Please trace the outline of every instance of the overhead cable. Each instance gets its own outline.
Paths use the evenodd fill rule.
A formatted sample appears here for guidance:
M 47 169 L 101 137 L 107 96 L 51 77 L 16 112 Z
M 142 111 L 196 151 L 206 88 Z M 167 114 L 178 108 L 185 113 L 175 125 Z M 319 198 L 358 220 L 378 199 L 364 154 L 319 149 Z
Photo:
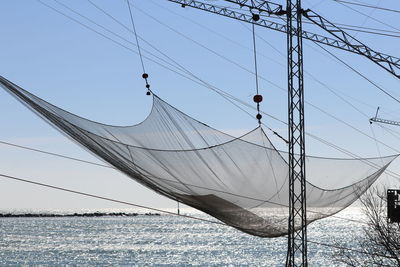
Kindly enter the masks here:
M 11 146 L 40 153 L 67 159 L 80 162 L 87 164 L 94 165 L 99 167 L 103 167 L 118 170 L 113 166 L 111 166 L 81 159 L 74 157 L 64 155 L 34 148 L 15 144 L 8 142 L 0 141 L 0 144 Z M 226 194 L 232 195 L 243 198 L 258 201 L 266 202 L 271 204 L 280 206 L 285 207 L 289 206 L 262 199 L 235 194 L 220 190 L 213 189 L 208 187 L 200 186 L 192 184 L 177 182 L 173 180 L 157 177 L 152 177 L 152 179 L 157 180 L 161 180 L 170 182 L 174 183 L 178 183 L 193 187 L 199 188 Z M 330 217 L 361 223 L 363 223 L 362 221 L 349 219 L 350 218 L 344 218 L 334 215 Z M 308 211 L 311 213 L 326 215 L 325 213 L 314 211 Z
M 400 38 L 400 32 L 399 30 L 395 31 L 382 29 L 369 27 L 354 25 L 339 23 L 333 23 L 339 28 L 343 30 L 351 31 L 361 33 L 371 34 L 376 35 L 389 37 L 396 38 Z M 307 24 L 314 25 L 314 23 L 308 21 L 304 21 L 303 24 Z M 269 19 L 274 19 L 274 17 L 269 17 Z
M 206 222 L 215 224 L 224 225 L 226 224 L 217 221 L 209 220 L 193 216 L 181 214 L 179 215 L 174 212 L 172 212 L 160 209 L 150 207 L 129 202 L 101 196 L 70 189 L 65 188 L 48 184 L 20 178 L 13 176 L 2 174 L 0 174 L 0 177 L 13 180 L 36 185 L 49 188 L 67 192 L 85 196 L 113 202 L 116 203 L 127 205 L 150 210 L 167 214 L 189 218 Z
M 9 175 L 0 174 L 0 178 L 8 179 L 40 186 L 71 193 L 84 196 L 103 200 L 112 202 L 131 206 L 145 209 L 162 213 L 170 215 L 182 217 L 196 220 L 200 221 L 224 226 L 229 226 L 219 221 L 210 220 L 190 215 L 180 214 L 173 212 L 160 209 L 154 208 L 147 206 L 119 200 L 111 198 L 88 193 L 57 186 L 25 179 Z M 314 244 L 333 248 L 355 252 L 370 255 L 388 258 L 394 258 L 387 255 L 376 253 L 372 253 L 352 248 L 349 248 L 337 245 L 328 244 L 321 242 L 310 240 L 307 242 Z
M 361 73 L 344 61 L 335 55 L 324 47 L 317 43 L 315 44 L 328 53 L 337 60 L 351 70 L 367 81 L 379 90 L 395 101 L 400 104 L 400 99 L 397 98 L 376 83 L 374 82 L 366 76 Z
M 140 59 L 142 67 L 143 73 L 142 72 L 142 77 L 145 81 L 145 86 L 147 89 L 147 95 L 150 95 L 150 86 L 148 82 L 148 73 L 146 73 L 145 67 L 138 38 L 138 36 L 135 25 L 133 17 L 133 13 L 131 9 L 131 7 L 130 0 L 126 0 L 127 5 L 129 10 L 130 16 L 130 18 L 137 46 Z
M 137 34 L 132 12 L 130 2 L 129 0 L 126 0 L 126 4 L 127 3 L 130 15 L 130 18 L 132 26 L 134 33 L 135 38 L 137 46 L 140 59 L 142 67 L 143 73 L 146 73 L 145 68 L 141 51 L 139 43 L 138 36 Z
M 362 12 L 356 9 L 349 6 L 350 5 L 342 2 L 344 1 L 338 1 L 332 0 L 334 1 L 339 4 L 340 4 L 345 7 L 351 10 L 368 18 L 388 27 L 399 31 L 400 29 L 389 24 L 373 17 Z
M 393 9 L 380 7 L 379 6 L 375 6 L 362 3 L 358 3 L 349 1 L 339 0 L 333 0 L 333 1 L 342 3 L 352 5 L 360 6 L 364 7 L 369 8 L 380 10 L 391 12 L 398 13 L 400 13 L 400 10 Z
M 189 77 L 170 68 L 150 58 L 148 59 L 157 64 L 177 74 L 194 82 L 204 86 L 207 88 L 212 90 L 227 100 L 231 103 L 233 103 L 229 98 L 250 108 L 253 109 L 253 106 L 242 100 L 237 98 L 230 94 L 218 88 L 207 83 L 196 76 L 190 72 L 188 72 L 193 78 Z M 81 25 L 88 29 L 125 48 L 133 52 L 137 53 L 137 52 L 115 40 L 111 38 L 73 18 L 60 11 L 55 8 L 44 3 L 40 0 L 36 0 L 40 3 L 49 8 Z M 338 146 L 335 145 L 327 141 L 312 135 L 308 133 L 305 133 L 310 136 L 315 140 L 324 141 L 323 143 L 342 152 L 347 150 L 342 148 L 338 150 Z M 278 121 L 286 125 L 287 123 L 277 118 L 266 113 L 261 111 L 261 113 L 268 116 L 273 119 Z M 270 83 L 283 91 L 286 91 L 282 87 L 266 79 L 261 76 L 260 78 Z M 287 143 L 287 140 L 268 127 L 272 132 L 280 138 Z M 355 157 L 353 153 L 347 151 L 345 154 L 355 158 L 361 158 L 360 156 Z M 75 11 L 72 11 L 87 19 L 89 19 Z M 241 68 L 251 73 L 251 71 L 241 66 Z M 245 112 L 250 116 L 252 117 L 251 113 Z M 190 40 L 195 41 L 191 37 Z M 241 107 L 240 110 L 244 111 Z M 221 57 L 226 58 L 220 55 Z M 104 27 L 100 25 L 102 28 Z

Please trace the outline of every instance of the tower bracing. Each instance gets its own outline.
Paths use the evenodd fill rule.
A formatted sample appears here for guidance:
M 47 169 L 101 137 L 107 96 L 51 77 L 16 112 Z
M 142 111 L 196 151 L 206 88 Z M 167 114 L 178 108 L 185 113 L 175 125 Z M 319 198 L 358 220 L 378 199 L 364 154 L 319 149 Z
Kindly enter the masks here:
M 188 6 L 212 13 L 228 17 L 280 31 L 286 32 L 287 36 L 288 64 L 288 125 L 289 147 L 289 207 L 288 230 L 288 246 L 286 266 L 307 266 L 307 234 L 306 209 L 305 155 L 304 107 L 303 57 L 303 53 L 302 40 L 304 32 L 302 30 L 302 15 L 301 0 L 287 0 L 287 7 L 284 11 L 282 6 L 268 1 L 248 0 L 224 0 L 249 9 L 250 15 L 199 1 L 189 0 L 167 0 L 176 3 L 180 3 L 182 7 Z M 265 16 L 286 16 L 287 21 L 286 25 L 281 25 L 261 19 L 259 15 L 254 16 L 254 11 Z M 323 39 L 328 40 L 312 34 L 318 41 Z
M 287 0 L 287 38 L 288 60 L 288 105 L 289 151 L 289 195 L 288 246 L 286 266 L 307 266 L 307 242 L 306 211 L 306 192 L 305 169 L 305 142 L 304 119 L 304 94 L 302 36 L 302 17 L 301 0 Z
M 129 1 L 127 3 L 143 71 L 142 77 L 146 80 L 147 95 L 151 95 L 153 99 L 152 111 L 143 122 L 127 127 L 108 125 L 83 118 L 66 111 L 32 94 L 0 75 L 0 86 L 77 143 L 89 150 L 132 179 L 160 194 L 177 202 L 182 203 L 202 211 L 228 225 L 248 234 L 261 237 L 271 237 L 288 236 L 286 266 L 308 266 L 307 253 L 307 223 L 330 216 L 349 206 L 378 178 L 398 155 L 367 159 L 357 158 L 347 160 L 317 157 L 306 157 L 305 151 L 303 55 L 302 38 L 361 55 L 400 79 L 400 59 L 371 49 L 336 25 L 309 9 L 303 11 L 300 0 L 286 0 L 286 6 L 263 0 L 219 0 L 239 5 L 234 8 L 216 5 L 219 1 L 199 0 L 167 0 L 185 7 L 190 7 L 242 21 L 252 24 L 253 51 L 255 67 L 256 94 L 253 99 L 257 106 L 257 122 L 262 125 L 259 104 L 262 100 L 258 85 L 255 25 L 286 33 L 287 40 L 288 96 L 288 157 L 275 149 L 262 128 L 258 127 L 242 137 L 236 138 L 210 127 L 180 111 L 163 100 L 150 90 L 138 40 Z M 324 181 L 332 181 L 332 186 L 345 177 L 349 184 L 334 188 L 309 183 L 310 194 L 306 195 L 306 162 L 311 171 L 323 165 Z M 388 194 L 388 215 L 390 223 L 400 221 L 399 190 L 389 189 Z M 302 16 L 331 35 L 327 37 L 302 30 Z M 374 117 L 370 121 L 400 126 L 400 122 L 378 118 L 379 107 Z M 317 180 L 321 174 L 308 172 L 310 181 Z M 269 20 L 270 18 L 285 21 L 280 24 Z M 312 208 L 327 210 L 323 214 Z M 54 186 L 40 184 L 44 186 L 60 189 Z M 3 176 L 14 180 L 23 179 Z M 349 168 L 349 164 L 354 164 L 355 168 Z M 370 166 L 382 166 L 375 169 Z M 281 190 L 285 186 L 289 190 Z M 360 164 L 366 161 L 370 164 Z
M 391 120 L 380 118 L 379 119 L 378 114 L 380 107 L 378 107 L 376 111 L 376 112 L 375 116 L 369 119 L 370 124 L 374 123 L 372 122 L 387 124 L 391 125 L 400 126 L 400 122 L 398 121 Z
M 397 78 L 400 78 L 400 58 L 385 54 L 372 49 L 347 33 L 337 26 L 310 9 L 302 10 L 301 0 L 286 0 L 286 10 L 280 5 L 269 1 L 253 0 L 223 0 L 239 5 L 240 9 L 235 9 L 200 0 L 166 0 L 179 4 L 183 7 L 190 7 L 277 31 L 287 33 L 288 67 L 288 130 L 289 152 L 289 208 L 288 231 L 288 246 L 286 266 L 308 266 L 307 255 L 307 228 L 306 195 L 305 146 L 304 111 L 303 49 L 302 44 L 302 38 L 318 43 L 361 55 L 383 68 Z M 302 30 L 302 16 L 331 35 L 333 38 Z M 284 17 L 286 14 L 286 25 L 272 21 L 268 18 Z

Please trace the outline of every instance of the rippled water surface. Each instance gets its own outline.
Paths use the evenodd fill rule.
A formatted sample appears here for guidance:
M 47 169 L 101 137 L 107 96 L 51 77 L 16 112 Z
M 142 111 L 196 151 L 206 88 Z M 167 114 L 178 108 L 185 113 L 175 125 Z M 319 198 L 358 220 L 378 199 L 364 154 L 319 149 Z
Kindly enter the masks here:
M 134 217 L 103 217 L 97 218 L 75 217 L 49 218 L 0 218 L 0 266 L 91 266 L 95 265 L 106 266 L 281 266 L 285 264 L 287 238 L 277 238 L 269 239 L 253 237 L 226 226 L 218 225 L 175 216 L 147 216 L 141 215 Z M 321 243 L 340 245 L 353 248 L 358 248 L 356 240 L 360 235 L 362 225 L 337 218 L 329 218 L 311 224 L 309 228 L 309 240 Z M 309 266 L 341 266 L 333 258 L 334 248 L 309 243 Z M 340 217 L 359 219 L 361 215 L 358 209 L 353 208 L 338 215 Z

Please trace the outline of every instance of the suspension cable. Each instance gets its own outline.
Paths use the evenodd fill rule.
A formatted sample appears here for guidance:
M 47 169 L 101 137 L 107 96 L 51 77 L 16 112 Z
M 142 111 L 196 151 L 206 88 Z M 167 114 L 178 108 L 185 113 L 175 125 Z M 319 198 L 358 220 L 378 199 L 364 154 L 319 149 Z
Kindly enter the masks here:
M 216 87 L 209 84 L 193 74 L 184 69 L 182 70 L 188 73 L 192 77 L 189 77 L 170 68 L 148 57 L 145 57 L 149 60 L 177 74 L 194 82 L 204 86 L 220 95 L 226 100 L 232 103 L 231 99 L 250 108 L 253 108 L 249 104 Z M 101 33 L 69 16 L 53 7 L 48 5 L 40 0 L 36 0 L 41 4 L 70 19 L 84 27 L 92 31 L 113 42 L 131 51 L 136 53 L 137 52 L 119 42 Z M 265 113 L 266 112 L 260 112 L 267 115 L 273 119 L 285 124 L 286 123 L 282 121 L 275 117 Z M 269 127 L 267 128 L 280 138 L 287 143 L 288 142 Z M 333 148 L 338 149 L 325 139 L 323 143 Z M 263 79 L 280 89 L 284 90 L 283 88 L 265 79 Z M 361 157 L 352 155 L 352 157 L 357 158 Z M 89 19 L 80 14 L 78 14 L 86 19 Z M 183 66 L 177 65 L 181 68 Z M 250 70 L 244 69 L 248 72 Z M 156 57 L 161 60 L 163 59 Z M 103 29 L 105 27 L 101 26 Z M 214 51 L 209 51 L 214 53 Z M 344 154 L 351 155 L 346 153 Z M 252 117 L 250 113 L 249 115 Z M 77 13 L 76 11 L 73 12 Z M 243 110 L 242 108 L 239 109 Z
M 256 94 L 253 98 L 253 99 L 257 106 L 257 113 L 256 117 L 258 121 L 259 125 L 261 125 L 261 120 L 262 116 L 260 113 L 260 104 L 262 100 L 262 96 L 259 93 L 258 71 L 257 62 L 257 57 L 256 42 L 255 25 L 256 24 L 252 23 L 252 30 L 253 46 L 254 60 L 255 76 L 255 80 Z M 253 20 L 257 21 L 259 18 L 260 17 L 256 14 L 253 15 Z
M 150 87 L 148 80 L 149 75 L 146 72 L 142 54 L 140 46 L 136 29 L 133 17 L 133 13 L 131 9 L 131 7 L 130 0 L 126 0 L 127 5 L 129 10 L 132 27 L 133 29 L 136 42 L 140 59 L 143 72 L 142 77 L 145 81 L 145 86 L 147 89 L 147 93 L 145 94 L 149 95 L 151 94 Z
M 109 201 L 116 203 L 123 204 L 140 208 L 146 209 L 163 213 L 171 215 L 179 216 L 193 219 L 202 221 L 221 225 L 225 225 L 224 223 L 216 221 L 200 218 L 195 216 L 180 214 L 178 215 L 177 213 L 160 209 L 150 207 L 129 202 L 101 196 L 80 191 L 69 189 L 66 188 L 38 182 L 4 174 L 0 174 L 0 177 L 4 178 L 32 184 L 40 186 L 58 190 L 76 194 L 99 199 Z
M 51 156 L 59 157 L 87 164 L 118 170 L 118 169 L 113 166 L 102 164 L 73 157 L 60 154 L 47 151 L 15 144 L 7 142 L 1 141 L 0 140 L 0 144 L 11 146 L 44 154 L 47 154 Z M 274 205 L 285 207 L 287 206 L 279 203 L 256 198 L 237 194 L 230 193 L 225 191 L 212 189 L 212 188 L 179 182 L 186 185 L 217 192 L 219 192 L 243 198 L 248 199 L 259 201 L 267 202 Z M 331 215 L 330 217 L 358 223 L 369 224 L 362 221 L 353 219 L 345 218 L 335 215 Z M 176 182 L 172 180 L 155 177 L 152 178 L 155 179 L 162 180 L 170 182 Z M 308 212 L 323 215 L 327 215 L 322 212 L 314 211 L 310 211 Z M 388 174 L 395 178 L 397 178 L 389 173 Z
M 103 197 L 91 194 L 65 188 L 48 184 L 38 182 L 13 176 L 2 174 L 0 176 L 7 179 L 16 180 L 22 182 L 34 184 L 40 186 L 73 193 L 101 199 L 118 203 L 125 204 L 137 207 L 149 209 L 174 215 L 177 213 L 173 212 L 163 211 L 159 209 L 153 209 L 153 208 L 140 205 L 137 205 L 133 203 L 121 201 L 105 197 Z M 331 215 L 330 217 L 347 221 L 369 225 L 371 224 L 360 220 L 347 218 L 343 217 L 340 217 L 336 215 Z M 278 205 L 283 207 L 287 207 L 289 206 L 281 204 L 274 202 L 262 200 L 269 203 Z M 316 211 L 308 211 L 311 213 L 317 214 L 324 215 L 324 213 Z M 213 190 L 212 189 L 205 187 L 199 187 L 204 189 Z M 228 193 L 223 191 L 216 190 L 217 192 L 221 192 Z M 248 199 L 258 200 L 254 198 L 250 198 Z M 232 195 L 239 196 L 241 195 L 233 194 Z M 210 222 L 214 222 L 215 221 L 206 220 Z M 223 222 L 219 224 L 224 224 Z
M 139 46 L 138 45 L 140 56 L 142 63 L 144 73 L 145 73 L 144 68 L 142 57 L 141 55 Z M 253 26 L 253 39 L 254 37 L 254 24 Z M 258 83 L 257 80 L 257 73 L 256 75 L 256 82 Z M 257 85 L 257 94 L 258 92 L 258 84 Z M 87 196 L 90 196 L 90 194 L 87 194 Z M 129 5 L 129 0 L 128 2 L 128 7 Z M 108 200 L 109 199 L 103 198 L 104 199 Z M 142 207 L 146 208 L 147 207 L 141 206 Z M 255 49 L 255 45 L 254 43 L 254 47 Z M 137 206 L 141 207 L 138 205 L 137 205 Z M 175 212 L 174 215 L 176 215 Z M 256 67 L 257 69 L 257 64 Z M 119 202 L 122 203 L 124 202 Z M 165 211 L 160 211 L 163 212 Z M 195 218 L 198 219 L 200 218 Z M 257 72 L 257 70 L 255 71 Z M 70 192 L 72 192 L 71 190 Z M 125 204 L 127 204 L 126 202 Z M 167 211 L 166 213 L 168 213 Z M 132 14 L 131 15 L 132 17 Z
M 256 94 L 259 94 L 258 74 L 257 61 L 256 41 L 255 32 L 255 26 L 253 22 L 252 25 L 252 29 L 253 47 L 254 58 L 255 76 Z
M 194 82 L 204 86 L 220 95 L 225 99 L 232 103 L 234 101 L 244 105 L 250 108 L 253 108 L 249 104 L 218 88 L 207 83 L 196 76 L 192 73 L 187 73 L 193 77 L 189 77 L 170 68 L 150 58 L 146 57 L 149 60 L 177 74 Z M 137 52 L 130 48 L 101 33 L 69 16 L 53 7 L 46 4 L 40 0 L 36 0 L 41 4 L 72 20 L 77 23 L 84 27 L 121 46 L 133 52 Z M 360 156 L 356 155 L 325 140 L 321 138 L 318 138 L 310 133 L 306 133 L 311 137 L 325 144 L 354 158 L 360 158 Z M 279 119 L 264 112 L 261 112 L 265 115 L 267 115 L 273 119 L 278 121 L 284 124 L 286 124 L 285 122 Z M 285 90 L 272 82 L 266 80 L 275 86 L 276 86 L 282 90 Z M 283 141 L 287 142 L 288 141 L 278 135 L 276 136 L 280 137 Z M 272 131 L 272 129 L 268 127 L 268 129 Z M 272 133 L 276 134 L 275 132 Z
M 93 198 L 104 200 L 112 202 L 131 206 L 145 209 L 162 213 L 174 216 L 182 217 L 196 220 L 217 225 L 228 226 L 227 224 L 218 221 L 210 220 L 190 215 L 182 214 L 160 209 L 154 208 L 125 201 L 123 201 L 111 198 L 83 192 L 69 189 L 62 187 L 52 185 L 38 182 L 20 178 L 13 176 L 2 174 L 0 174 L 0 177 L 3 178 L 17 181 L 36 185 L 62 191 L 80 195 Z M 328 244 L 312 240 L 308 240 L 308 242 L 317 245 L 339 249 L 344 250 L 355 252 L 367 255 L 377 256 L 392 259 L 393 257 L 386 255 L 378 253 L 373 253 L 351 248 L 341 246 L 332 244 Z M 347 220 L 352 221 L 351 218 Z
M 375 87 L 386 95 L 393 100 L 400 104 L 400 99 L 396 97 L 385 89 L 380 86 L 365 75 L 358 71 L 354 68 L 341 59 L 337 56 L 321 45 L 317 43 L 314 43 L 318 46 L 333 57 L 338 61 L 358 75 Z
M 386 26 L 392 29 L 399 31 L 400 29 L 400 28 L 395 27 L 392 25 L 388 23 L 386 23 L 369 15 L 365 14 L 365 13 L 358 10 L 350 6 L 349 3 L 348 3 L 344 1 L 338 1 L 332 0 L 335 2 L 353 11 L 366 17 L 367 18 L 372 20 L 376 22 Z M 376 9 L 375 7 L 374 9 Z
M 362 3 L 357 3 L 348 1 L 338 0 L 334 0 L 332 1 L 339 2 L 346 4 L 360 6 L 362 7 L 376 9 L 390 12 L 399 13 L 400 13 L 400 10 L 393 9 L 380 7 L 379 6 L 375 6 Z

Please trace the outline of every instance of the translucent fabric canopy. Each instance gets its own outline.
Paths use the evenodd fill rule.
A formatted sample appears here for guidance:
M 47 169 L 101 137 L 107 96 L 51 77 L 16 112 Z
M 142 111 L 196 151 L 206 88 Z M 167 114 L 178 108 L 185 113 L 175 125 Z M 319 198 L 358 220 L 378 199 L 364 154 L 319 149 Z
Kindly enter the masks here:
M 244 232 L 261 237 L 275 237 L 288 234 L 288 174 L 287 153 L 275 149 L 261 127 L 255 129 L 239 138 L 231 136 L 210 127 L 192 118 L 171 106 L 155 95 L 151 112 L 145 120 L 139 124 L 125 127 L 106 125 L 82 118 L 59 108 L 30 93 L 1 76 L 0 81 L 1 86 L 36 113 L 81 145 L 125 174 L 130 178 L 163 195 L 205 212 L 223 222 Z M 369 188 L 396 157 L 397 155 L 380 158 L 358 159 L 347 159 L 312 157 L 306 156 L 307 192 L 307 223 L 332 215 L 353 203 L 363 192 Z

